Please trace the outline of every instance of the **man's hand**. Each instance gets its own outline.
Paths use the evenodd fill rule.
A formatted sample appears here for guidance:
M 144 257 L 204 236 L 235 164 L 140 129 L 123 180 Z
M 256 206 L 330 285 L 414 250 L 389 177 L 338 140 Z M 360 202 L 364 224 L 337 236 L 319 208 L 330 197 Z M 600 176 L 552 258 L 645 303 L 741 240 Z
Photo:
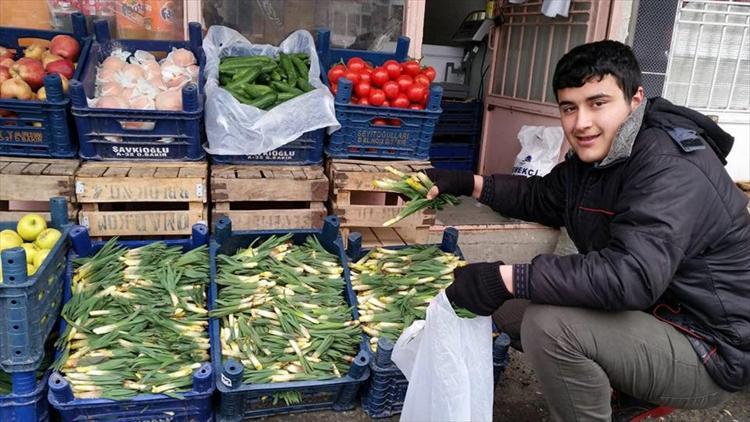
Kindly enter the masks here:
M 474 190 L 474 176 L 473 172 L 464 170 L 450 170 L 431 168 L 424 171 L 434 184 L 433 188 L 427 193 L 427 199 L 433 199 L 440 194 L 451 194 L 457 196 L 471 196 Z
M 478 315 L 490 315 L 496 310 L 507 300 L 513 298 L 512 293 L 508 290 L 500 272 L 503 262 L 469 264 L 454 270 L 454 282 L 446 290 L 447 297 L 454 305 L 468 310 Z

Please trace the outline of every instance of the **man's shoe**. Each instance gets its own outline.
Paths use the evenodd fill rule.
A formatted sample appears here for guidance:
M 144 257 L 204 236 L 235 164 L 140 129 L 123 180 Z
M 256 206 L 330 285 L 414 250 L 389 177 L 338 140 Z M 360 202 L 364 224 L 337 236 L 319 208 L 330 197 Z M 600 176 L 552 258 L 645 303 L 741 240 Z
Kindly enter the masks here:
M 620 392 L 614 391 L 612 397 L 612 422 L 641 422 L 647 419 L 665 416 L 671 413 L 674 409 L 670 407 L 657 405 L 632 397 Z

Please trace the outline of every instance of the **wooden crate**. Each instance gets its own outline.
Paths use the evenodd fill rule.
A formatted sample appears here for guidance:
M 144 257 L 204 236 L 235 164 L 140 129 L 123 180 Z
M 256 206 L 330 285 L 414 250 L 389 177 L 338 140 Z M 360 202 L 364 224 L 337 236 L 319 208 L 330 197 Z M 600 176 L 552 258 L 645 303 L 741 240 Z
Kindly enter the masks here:
M 118 236 L 156 236 L 189 235 L 194 224 L 198 222 L 207 222 L 207 186 L 208 164 L 204 162 L 84 162 L 77 173 L 75 187 L 77 200 L 81 207 L 79 223 L 89 228 L 90 235 L 95 237 Z
M 211 171 L 212 224 L 225 215 L 231 218 L 233 230 L 320 228 L 327 213 L 324 203 L 328 196 L 329 184 L 321 166 L 267 166 L 245 165 L 213 165 Z
M 45 216 L 49 221 L 49 198 L 59 196 L 65 197 L 68 202 L 68 213 L 71 220 L 76 221 L 78 209 L 76 202 L 74 186 L 74 175 L 80 164 L 78 159 L 41 159 L 17 157 L 0 157 L 0 221 L 16 221 L 29 212 L 36 212 Z
M 413 244 L 424 244 L 429 243 L 429 239 L 430 227 L 401 228 L 381 227 L 348 227 L 340 229 L 341 231 L 345 246 L 348 244 L 348 238 L 350 233 L 359 232 L 362 237 L 362 248 L 370 248 L 380 246 L 401 246 Z
M 383 169 L 387 166 L 391 166 L 401 171 L 412 172 L 431 167 L 431 163 L 424 161 L 376 161 L 354 160 L 328 160 L 327 169 L 332 185 L 330 202 L 333 213 L 340 216 L 342 228 L 364 228 L 383 229 L 382 224 L 398 215 L 403 208 L 404 199 L 395 193 L 383 191 L 373 186 L 373 181 L 386 178 L 395 178 L 392 174 Z M 371 233 L 378 238 L 381 236 L 395 239 L 394 234 L 408 243 L 419 243 L 426 238 L 428 229 L 435 221 L 435 210 L 424 210 L 395 223 L 392 228 L 398 229 L 398 233 L 384 234 L 388 231 L 379 230 Z

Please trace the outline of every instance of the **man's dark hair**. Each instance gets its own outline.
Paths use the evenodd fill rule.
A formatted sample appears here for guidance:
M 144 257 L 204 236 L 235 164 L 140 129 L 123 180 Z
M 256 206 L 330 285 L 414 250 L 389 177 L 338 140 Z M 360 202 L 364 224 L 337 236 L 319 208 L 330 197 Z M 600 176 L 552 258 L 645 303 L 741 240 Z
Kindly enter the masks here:
M 600 80 L 607 75 L 612 75 L 623 92 L 626 100 L 630 100 L 642 84 L 641 70 L 637 60 L 630 47 L 620 42 L 609 40 L 605 40 L 577 46 L 564 55 L 557 64 L 553 79 L 553 89 L 557 100 L 558 90 L 562 89 L 582 86 L 587 82 L 593 80 Z

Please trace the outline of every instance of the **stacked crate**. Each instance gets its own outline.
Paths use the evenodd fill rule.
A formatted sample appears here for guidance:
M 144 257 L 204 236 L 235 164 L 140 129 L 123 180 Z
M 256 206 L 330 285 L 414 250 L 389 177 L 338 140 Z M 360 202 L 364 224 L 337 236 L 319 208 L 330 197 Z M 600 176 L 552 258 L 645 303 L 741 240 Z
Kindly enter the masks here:
M 211 178 L 212 222 L 214 223 L 224 216 L 230 217 L 235 228 L 239 230 L 284 229 L 296 229 L 320 227 L 327 213 L 324 203 L 328 197 L 329 183 L 321 166 L 222 165 L 212 165 Z
M 436 168 L 459 170 L 474 170 L 476 166 L 476 160 L 481 133 L 482 121 L 482 104 L 476 100 L 463 100 L 443 99 L 441 106 L 443 111 L 435 129 L 430 150 L 430 160 Z
M 16 221 L 29 212 L 39 213 L 50 221 L 49 198 L 56 197 L 64 197 L 68 205 L 68 218 L 74 221 L 77 217 L 77 210 L 74 186 L 74 175 L 79 166 L 79 161 L 74 159 L 51 159 L 12 157 L 0 157 L 0 221 Z
M 75 185 L 76 198 L 81 207 L 79 218 L 80 224 L 88 228 L 90 235 L 95 237 L 122 236 L 161 236 L 190 235 L 194 224 L 208 221 L 207 188 L 208 164 L 204 162 L 96 162 L 83 162 L 77 174 Z
M 414 214 L 396 223 L 391 227 L 383 227 L 383 223 L 397 216 L 404 206 L 405 200 L 396 193 L 386 192 L 372 185 L 375 180 L 395 177 L 384 168 L 390 166 L 404 172 L 415 172 L 431 167 L 428 161 L 376 161 L 331 159 L 327 164 L 327 170 L 332 185 L 330 203 L 331 211 L 340 218 L 343 238 L 347 239 L 350 232 L 361 232 L 363 239 L 363 245 L 367 247 L 401 245 L 415 243 L 425 243 L 429 235 L 429 228 L 435 221 L 435 210 L 424 210 Z

